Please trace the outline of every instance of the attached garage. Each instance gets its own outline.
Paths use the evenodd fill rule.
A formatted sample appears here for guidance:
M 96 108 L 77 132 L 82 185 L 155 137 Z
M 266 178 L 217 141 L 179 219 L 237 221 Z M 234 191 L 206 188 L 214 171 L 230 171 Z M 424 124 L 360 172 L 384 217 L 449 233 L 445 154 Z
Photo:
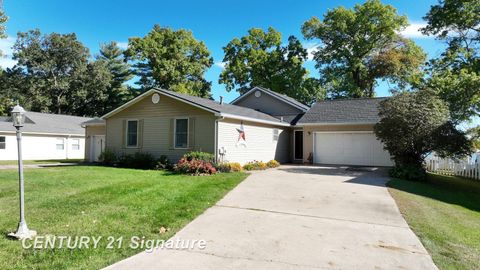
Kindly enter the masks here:
M 314 132 L 313 155 L 313 162 L 320 164 L 352 165 L 371 166 L 391 166 L 392 164 L 390 157 L 387 151 L 384 150 L 381 142 L 377 140 L 376 136 L 371 132 L 365 131 L 367 132 Z

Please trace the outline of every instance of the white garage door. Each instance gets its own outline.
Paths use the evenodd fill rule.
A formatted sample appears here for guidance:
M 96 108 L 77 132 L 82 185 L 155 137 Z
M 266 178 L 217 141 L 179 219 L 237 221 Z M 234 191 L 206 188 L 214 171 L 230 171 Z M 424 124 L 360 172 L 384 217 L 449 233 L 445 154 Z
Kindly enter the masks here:
M 355 133 L 315 133 L 314 138 L 314 163 L 325 164 L 357 165 L 370 166 L 391 166 L 392 164 L 389 153 L 383 149 L 383 144 L 379 141 L 373 133 Z

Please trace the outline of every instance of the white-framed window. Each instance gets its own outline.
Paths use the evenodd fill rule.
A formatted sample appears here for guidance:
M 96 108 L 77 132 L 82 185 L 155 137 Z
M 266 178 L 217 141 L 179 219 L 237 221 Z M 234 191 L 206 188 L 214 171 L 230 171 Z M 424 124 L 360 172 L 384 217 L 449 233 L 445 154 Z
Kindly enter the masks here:
M 4 136 L 0 136 L 0 150 L 5 149 L 6 149 L 6 137 Z
M 138 145 L 138 120 L 127 120 L 126 129 L 126 146 L 129 147 L 137 147 Z
M 187 118 L 177 118 L 176 120 L 175 118 L 174 137 L 174 144 L 175 148 L 181 149 L 188 148 L 188 133 L 189 119 Z
M 72 139 L 72 150 L 80 150 L 80 140 L 78 139 Z
M 275 128 L 272 132 L 273 132 L 273 141 L 278 141 L 279 137 L 279 129 Z
M 56 141 L 56 149 L 59 150 L 64 150 L 65 144 L 64 139 L 62 138 L 57 138 Z

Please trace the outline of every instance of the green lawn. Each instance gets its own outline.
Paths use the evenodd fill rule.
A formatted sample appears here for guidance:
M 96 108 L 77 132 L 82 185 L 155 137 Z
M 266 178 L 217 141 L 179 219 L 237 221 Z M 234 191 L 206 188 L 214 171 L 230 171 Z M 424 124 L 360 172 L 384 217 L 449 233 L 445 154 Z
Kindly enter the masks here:
M 436 175 L 429 175 L 427 182 L 418 182 L 395 179 L 388 183 L 389 189 L 399 208 L 411 228 L 415 232 L 431 255 L 437 266 L 441 269 L 480 269 L 480 181 Z
M 42 164 L 61 163 L 70 163 L 83 162 L 83 159 L 62 159 L 58 160 L 24 160 L 23 163 L 26 164 L 34 164 L 32 165 L 38 164 Z M 17 165 L 19 161 L 15 160 L 0 160 L 0 165 Z
M 231 173 L 197 177 L 172 174 L 160 171 L 148 171 L 90 166 L 76 166 L 44 169 L 29 169 L 25 170 L 26 186 L 26 214 L 29 227 L 36 230 L 39 235 L 74 236 L 114 236 L 129 239 L 133 236 L 144 236 L 148 239 L 167 239 L 193 219 L 214 204 L 246 177 L 245 173 Z M 18 222 L 18 183 L 16 170 L 1 170 L 0 175 L 0 244 L 0 269 L 99 269 L 141 251 L 127 248 L 110 250 L 105 248 L 107 241 L 101 241 L 101 249 L 76 249 L 72 250 L 60 249 L 38 250 L 22 249 L 21 242 L 9 239 L 5 236 L 7 232 L 15 230 Z M 160 235 L 159 230 L 163 226 L 171 230 Z

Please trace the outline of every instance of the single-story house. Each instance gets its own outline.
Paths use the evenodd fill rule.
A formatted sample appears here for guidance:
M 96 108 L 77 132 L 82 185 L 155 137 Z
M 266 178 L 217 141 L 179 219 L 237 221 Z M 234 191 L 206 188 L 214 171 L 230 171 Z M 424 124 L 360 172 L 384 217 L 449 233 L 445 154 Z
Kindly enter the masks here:
M 373 125 L 379 121 L 378 108 L 381 98 L 363 99 L 349 99 L 317 102 L 311 107 L 301 103 L 292 98 L 261 87 L 255 87 L 230 103 L 230 104 L 156 88 L 150 90 L 110 112 L 100 118 L 85 122 L 87 142 L 91 140 L 90 147 L 85 148 L 86 158 L 92 161 L 98 160 L 98 156 L 105 147 L 119 154 L 123 153 L 148 152 L 157 157 L 164 155 L 174 162 L 185 153 L 191 151 L 201 151 L 215 153 L 217 160 L 244 163 L 255 160 L 267 161 L 273 159 L 283 163 L 290 162 L 310 162 L 322 164 L 334 164 L 384 166 L 392 165 L 390 157 L 373 133 Z
M 70 159 L 83 159 L 85 151 L 85 130 L 80 124 L 92 118 L 32 112 L 26 111 L 25 124 L 21 129 L 22 133 L 22 149 L 23 159 L 28 160 Z M 17 147 L 16 130 L 12 122 L 11 117 L 0 117 L 0 160 L 15 160 L 18 158 Z

